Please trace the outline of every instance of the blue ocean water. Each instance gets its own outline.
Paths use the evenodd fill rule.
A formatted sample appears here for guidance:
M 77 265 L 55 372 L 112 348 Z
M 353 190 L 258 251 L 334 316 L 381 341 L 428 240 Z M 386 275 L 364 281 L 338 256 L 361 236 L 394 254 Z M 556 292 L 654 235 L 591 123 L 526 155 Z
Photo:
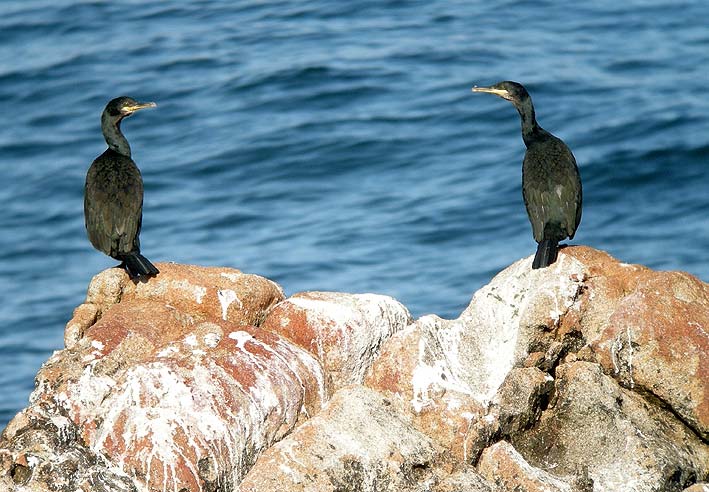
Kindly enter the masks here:
M 660 269 L 683 269 L 709 281 L 709 28 L 709 3 L 703 0 L 678 2 L 667 0 L 599 1 L 576 5 L 546 1 L 251 1 L 203 0 L 190 2 L 69 0 L 5 0 L 0 3 L 0 154 L 4 184 L 0 195 L 0 429 L 26 403 L 36 371 L 53 350 L 61 349 L 64 325 L 83 298 L 91 276 L 116 263 L 90 247 L 83 226 L 83 182 L 88 165 L 106 148 L 99 129 L 99 114 L 108 100 L 122 94 L 159 104 L 122 124 L 145 181 L 142 250 L 152 260 L 235 267 L 276 280 L 290 294 L 304 290 L 375 292 L 398 297 L 417 317 L 428 312 L 455 318 L 474 292 L 509 264 L 535 250 L 520 192 L 522 145 L 518 115 L 509 103 L 488 95 L 471 94 L 470 87 L 510 79 L 525 83 L 534 100 L 540 125 L 565 140 L 577 157 L 584 184 L 584 214 L 574 242 L 604 249 L 620 259 Z

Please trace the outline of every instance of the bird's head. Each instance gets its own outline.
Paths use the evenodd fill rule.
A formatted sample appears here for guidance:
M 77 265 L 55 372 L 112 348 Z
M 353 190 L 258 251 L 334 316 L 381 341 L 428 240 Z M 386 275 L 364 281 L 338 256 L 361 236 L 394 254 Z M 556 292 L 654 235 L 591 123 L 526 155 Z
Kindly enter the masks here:
M 104 111 L 104 113 L 111 117 L 111 119 L 118 120 L 131 115 L 136 111 L 147 108 L 156 107 L 156 103 L 152 102 L 139 102 L 129 97 L 122 96 L 109 101 Z
M 473 87 L 472 92 L 481 92 L 493 94 L 510 101 L 517 105 L 520 105 L 530 99 L 530 96 L 524 86 L 516 82 L 510 81 L 503 81 L 488 87 Z

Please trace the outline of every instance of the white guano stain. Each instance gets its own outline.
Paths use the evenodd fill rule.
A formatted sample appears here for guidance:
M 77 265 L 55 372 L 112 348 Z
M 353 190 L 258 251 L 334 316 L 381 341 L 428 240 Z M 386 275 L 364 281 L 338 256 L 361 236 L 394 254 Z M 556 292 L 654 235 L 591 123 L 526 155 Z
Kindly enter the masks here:
M 145 489 L 175 492 L 184 480 L 184 472 L 193 475 L 194 492 L 203 491 L 196 464 L 198 459 L 207 457 L 222 470 L 230 470 L 227 481 L 237 485 L 257 456 L 271 444 L 275 438 L 295 426 L 305 398 L 305 384 L 301 378 L 305 371 L 312 370 L 322 396 L 324 392 L 324 375 L 317 361 L 306 351 L 283 341 L 270 346 L 244 331 L 236 331 L 228 334 L 242 350 L 232 355 L 231 364 L 250 375 L 246 383 L 234 378 L 234 372 L 207 357 L 198 357 L 188 371 L 171 361 L 158 361 L 132 367 L 122 374 L 119 385 L 82 381 L 84 391 L 95 388 L 92 394 L 102 397 L 91 401 L 94 406 L 87 418 L 101 414 L 103 418 L 90 447 L 98 452 L 105 452 L 104 446 L 110 446 L 116 463 L 124 471 L 132 470 L 145 477 Z M 246 341 L 259 345 L 261 349 L 253 353 L 245 349 Z M 190 335 L 184 340 L 189 345 L 196 342 L 196 336 Z M 214 338 L 210 332 L 205 338 Z
M 404 328 L 410 322 L 410 314 L 404 306 L 391 297 L 377 294 L 319 293 L 320 298 L 292 297 L 285 301 L 305 311 L 308 326 L 312 328 L 315 336 L 313 341 L 320 361 L 336 368 L 340 379 L 336 384 L 361 384 L 367 370 L 375 360 L 384 341 L 394 333 Z
M 582 272 L 570 275 L 565 271 L 568 269 L 565 264 L 570 257 L 560 254 L 553 267 L 560 280 L 557 284 L 548 286 L 544 291 L 554 302 L 554 306 L 551 310 L 549 315 L 557 326 L 561 319 L 575 303 L 578 293 L 585 278 L 585 274 Z
M 222 311 L 222 319 L 226 321 L 227 320 L 228 310 L 229 306 L 234 302 L 237 302 L 240 309 L 243 309 L 243 304 L 236 294 L 236 292 L 230 289 L 226 289 L 224 290 L 218 290 L 217 292 Z
M 610 347 L 611 357 L 613 363 L 614 369 L 614 374 L 618 374 L 620 371 L 620 363 L 618 355 L 620 350 L 621 350 L 623 345 L 622 340 L 618 337 L 616 337 Z
M 634 352 L 632 342 L 633 334 L 630 326 L 626 326 L 625 333 L 618 333 L 612 343 L 610 348 L 611 358 L 614 368 L 614 374 L 619 374 L 621 370 L 621 361 L 620 354 L 627 345 L 626 357 L 630 388 L 634 388 L 633 369 L 633 360 Z M 626 343 L 623 339 L 623 335 L 625 335 Z
M 66 417 L 58 415 L 54 415 L 49 418 L 53 425 L 57 428 L 57 432 L 61 440 L 67 442 L 69 441 L 71 434 L 71 430 L 74 424 Z
M 67 399 L 62 403 L 69 404 L 73 403 L 82 406 L 91 406 L 97 401 L 102 401 L 115 384 L 115 379 L 105 376 L 98 376 L 93 373 L 93 369 L 98 361 L 94 360 L 85 366 L 81 376 L 74 384 L 69 384 L 67 390 L 68 394 L 71 395 L 70 402 L 66 394 L 64 395 Z
M 172 355 L 179 353 L 179 348 L 171 345 L 166 347 L 156 354 L 156 357 L 162 358 L 165 357 L 169 357 Z
M 632 366 L 633 362 L 633 353 L 632 336 L 632 332 L 630 326 L 626 326 L 626 332 L 628 343 L 628 369 L 630 384 L 630 388 L 633 389 L 634 387 L 634 382 L 632 374 L 633 368 Z
M 195 287 L 195 297 L 198 304 L 202 304 L 204 296 L 206 295 L 207 291 L 208 290 L 204 287 Z
M 236 341 L 237 348 L 243 351 L 245 350 L 245 342 L 253 340 L 252 335 L 245 331 L 240 330 L 238 331 L 229 333 L 228 337 Z
M 708 339 L 709 339 L 709 334 L 700 323 L 694 321 L 690 321 L 689 320 L 688 325 L 690 328 L 694 328 L 704 337 Z
M 421 329 L 422 335 L 418 343 L 418 362 L 412 373 L 412 385 L 413 393 L 411 403 L 415 412 L 419 413 L 428 406 L 434 403 L 438 396 L 448 390 L 452 390 L 461 393 L 470 395 L 474 392 L 461 376 L 464 372 L 463 365 L 459 358 L 460 341 L 463 327 L 461 323 L 453 322 L 446 326 L 438 326 L 437 318 L 430 316 L 423 316 L 411 329 Z M 454 410 L 457 400 L 449 400 L 447 404 L 450 411 Z
M 551 303 L 550 317 L 557 323 L 578 301 L 577 297 L 585 278 L 583 263 L 561 252 L 554 266 L 541 270 L 531 270 L 532 257 L 521 260 L 508 268 L 475 294 L 469 306 L 458 319 L 450 321 L 427 316 L 416 321 L 424 343 L 419 343 L 419 360 L 412 376 L 412 406 L 417 412 L 425 407 L 440 390 L 452 389 L 469 395 L 482 405 L 487 405 L 497 392 L 510 370 L 527 356 L 527 341 L 534 328 L 520 325 L 530 308 L 538 309 L 546 303 Z

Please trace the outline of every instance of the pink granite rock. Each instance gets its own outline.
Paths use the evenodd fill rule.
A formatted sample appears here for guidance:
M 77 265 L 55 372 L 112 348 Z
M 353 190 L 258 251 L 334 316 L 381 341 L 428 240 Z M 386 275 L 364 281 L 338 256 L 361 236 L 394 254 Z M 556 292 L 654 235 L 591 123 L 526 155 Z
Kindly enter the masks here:
M 361 383 L 365 372 L 377 357 L 383 342 L 393 334 L 408 325 L 411 320 L 409 312 L 402 304 L 390 297 L 373 294 L 354 294 L 331 292 L 304 292 L 292 296 L 277 305 L 268 315 L 262 325 L 264 329 L 283 335 L 299 346 L 309 351 L 321 362 L 326 374 L 328 391 L 333 392 L 343 386 Z
M 301 492 L 325 492 L 348 491 L 371 492 L 384 491 L 417 492 L 425 490 L 450 491 L 445 479 L 452 471 L 444 450 L 428 437 L 411 427 L 388 399 L 376 392 L 360 386 L 350 386 L 337 392 L 322 412 L 299 427 L 290 435 L 269 449 L 259 460 L 240 485 L 240 492 L 265 492 L 278 491 Z M 491 489 L 474 470 L 468 470 L 466 474 L 457 478 L 469 492 L 487 492 Z
M 326 400 L 323 371 L 315 357 L 276 334 L 247 324 L 263 318 L 266 310 L 282 298 L 280 288 L 266 279 L 229 270 L 163 264 L 160 275 L 144 284 L 128 283 L 125 274 L 114 268 L 95 277 L 86 303 L 79 307 L 67 330 L 73 332 L 71 347 L 54 354 L 39 372 L 31 406 L 9 426 L 3 435 L 10 469 L 21 470 L 27 460 L 28 484 L 39 487 L 54 480 L 46 474 L 60 458 L 43 452 L 36 455 L 21 445 L 28 432 L 44 432 L 53 420 L 62 419 L 72 431 L 65 455 L 80 454 L 106 457 L 105 471 L 129 478 L 139 490 L 200 490 L 235 487 L 259 454 L 290 431 L 298 422 L 317 412 Z M 66 477 L 70 486 L 83 487 L 82 483 Z
M 279 287 L 265 279 L 233 270 L 160 264 L 162 274 L 143 283 L 133 283 L 117 268 L 102 273 L 92 281 L 86 302 L 77 308 L 66 330 L 67 349 L 56 353 L 40 370 L 31 404 L 8 425 L 0 440 L 0 490 L 18 492 L 134 491 L 303 490 L 438 492 L 508 490 L 633 490 L 637 492 L 679 491 L 709 481 L 709 446 L 707 440 L 707 286 L 690 275 L 623 264 L 604 253 L 586 247 L 566 247 L 550 268 L 531 271 L 531 256 L 510 266 L 479 290 L 459 318 L 447 321 L 430 314 L 412 324 L 407 310 L 395 300 L 377 295 L 309 292 L 284 300 Z
M 483 451 L 478 466 L 479 473 L 501 491 L 530 492 L 572 492 L 573 490 L 569 483 L 543 470 L 531 466 L 514 448 L 511 444 L 505 441 L 499 441 Z
M 111 306 L 122 301 L 152 300 L 188 314 L 196 321 L 205 320 L 223 320 L 242 326 L 259 324 L 268 309 L 283 299 L 283 291 L 277 284 L 263 277 L 243 273 L 236 269 L 217 267 L 205 267 L 167 263 L 159 263 L 160 275 L 141 282 L 132 282 L 123 269 L 115 268 L 108 269 L 95 276 L 90 283 L 85 302 L 76 309 L 74 317 L 67 325 L 65 333 L 65 343 L 68 349 L 83 336 L 84 332 Z
M 689 425 L 705 438 L 709 440 L 709 286 L 688 274 L 677 272 L 644 272 L 634 288 L 619 299 L 616 308 L 606 322 L 601 325 L 602 329 L 598 337 L 590 341 L 597 359 L 608 373 L 619 379 L 627 387 L 651 393 L 672 408 Z
M 702 436 L 701 414 L 707 368 L 696 361 L 707 360 L 701 329 L 707 324 L 706 285 L 683 273 L 657 273 L 645 268 L 623 265 L 604 253 L 584 247 L 562 248 L 557 262 L 549 268 L 531 271 L 529 257 L 507 268 L 476 293 L 467 309 L 456 320 L 443 320 L 434 316 L 423 317 L 385 342 L 381 355 L 366 375 L 365 384 L 386 394 L 399 408 L 404 409 L 413 425 L 448 450 L 456 461 L 476 460 L 481 450 L 501 438 L 512 437 L 522 443 L 536 427 L 541 415 L 553 415 L 562 409 L 548 402 L 559 390 L 553 387 L 559 364 L 579 360 L 600 361 L 606 372 L 645 394 L 652 394 L 671 406 L 683 420 L 672 425 L 689 425 Z M 680 476 L 682 484 L 707 472 L 696 458 L 709 452 L 705 443 L 678 432 L 664 439 L 688 439 L 677 461 L 667 460 L 668 466 L 684 462 L 689 471 Z M 654 466 L 665 459 L 664 448 L 656 446 L 642 462 L 623 461 L 627 473 L 666 479 Z M 585 481 L 581 462 L 570 455 L 557 461 L 572 483 Z M 603 419 L 588 424 L 598 436 L 611 432 L 605 439 L 624 439 L 627 427 L 607 428 Z M 662 436 L 670 421 L 648 417 L 643 431 L 646 435 Z M 520 448 L 524 460 L 543 462 L 546 458 L 544 448 Z M 598 463 L 593 470 L 597 481 L 612 483 L 614 470 Z M 586 392 L 598 399 L 599 378 L 586 388 Z M 623 344 L 630 321 L 633 345 Z M 651 491 L 649 480 L 636 490 Z M 588 452 L 599 452 L 600 440 Z M 634 381 L 627 378 L 631 365 Z M 583 426 L 582 418 L 572 425 Z M 681 354 L 688 358 L 682 365 Z M 585 405 L 595 406 L 591 399 Z
M 560 364 L 556 370 L 554 396 L 536 424 L 512 436 L 511 443 L 531 465 L 559 475 L 580 477 L 583 471 L 592 482 L 595 490 L 631 490 L 643 492 L 680 490 L 709 474 L 709 447 L 671 413 L 635 392 L 623 388 L 612 378 L 604 374 L 597 363 L 578 361 Z
M 549 332 L 558 328 L 562 320 L 575 306 L 583 285 L 583 266 L 577 261 L 560 253 L 559 259 L 553 266 L 540 270 L 530 270 L 531 258 L 519 261 L 501 273 L 476 293 L 467 309 L 456 320 L 444 320 L 436 316 L 424 316 L 412 325 L 394 335 L 384 344 L 381 355 L 371 368 L 365 380 L 365 385 L 383 392 L 407 408 L 417 429 L 431 436 L 451 452 L 452 456 L 465 462 L 476 459 L 480 452 L 500 430 L 499 413 L 490 412 L 489 407 L 512 368 L 523 365 L 530 353 L 542 347 L 546 350 L 555 342 Z M 520 415 L 535 410 L 519 408 Z

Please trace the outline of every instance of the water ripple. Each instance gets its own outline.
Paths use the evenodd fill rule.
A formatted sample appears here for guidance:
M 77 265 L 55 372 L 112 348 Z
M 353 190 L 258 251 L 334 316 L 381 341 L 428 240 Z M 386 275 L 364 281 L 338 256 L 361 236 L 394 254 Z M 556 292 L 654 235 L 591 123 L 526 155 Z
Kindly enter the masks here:
M 709 216 L 706 163 L 709 157 L 709 103 L 704 82 L 709 60 L 706 3 L 696 0 L 676 5 L 664 0 L 627 4 L 605 0 L 568 8 L 555 2 L 479 1 L 312 2 L 203 0 L 187 3 L 38 0 L 4 2 L 0 25 L 0 94 L 5 114 L 0 141 L 5 186 L 0 189 L 0 276 L 3 287 L 0 320 L 0 427 L 26 402 L 37 367 L 62 343 L 62 327 L 82 299 L 91 276 L 116 262 L 93 250 L 85 236 L 82 212 L 84 175 L 91 161 L 105 149 L 98 116 L 109 98 L 124 94 L 159 103 L 156 109 L 126 120 L 123 126 L 146 182 L 142 247 L 151 260 L 230 266 L 274 278 L 290 293 L 314 289 L 383 293 L 396 296 L 417 316 L 431 312 L 451 318 L 465 308 L 473 292 L 505 266 L 535 250 L 520 191 L 523 153 L 518 114 L 507 101 L 470 92 L 470 87 L 508 79 L 524 81 L 534 98 L 540 123 L 572 146 L 584 180 L 585 213 L 574 243 L 602 248 L 626 261 L 664 269 L 683 269 L 709 280 Z

